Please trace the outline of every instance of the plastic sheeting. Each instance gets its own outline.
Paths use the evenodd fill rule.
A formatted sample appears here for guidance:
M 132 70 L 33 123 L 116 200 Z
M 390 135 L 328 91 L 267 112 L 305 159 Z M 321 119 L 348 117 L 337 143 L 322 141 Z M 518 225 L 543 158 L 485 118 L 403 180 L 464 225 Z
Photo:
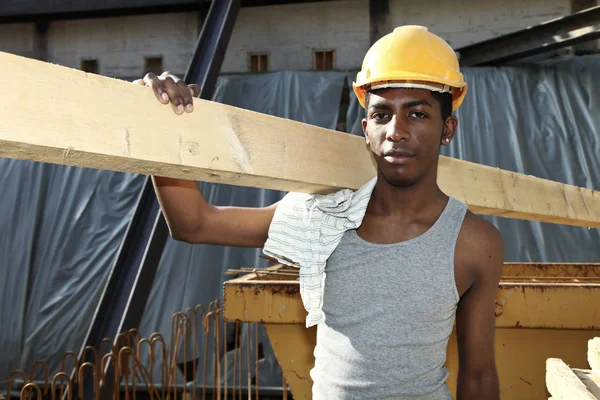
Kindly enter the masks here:
M 52 371 L 59 371 L 62 353 L 71 350 L 78 350 L 87 330 L 117 250 L 130 218 L 130 214 L 141 189 L 142 178 L 134 175 L 6 159 L 0 159 L 0 256 L 0 386 L 5 387 L 9 374 L 15 369 L 20 368 L 28 372 L 35 361 L 41 359 L 48 362 Z
M 469 88 L 465 101 L 456 113 L 460 124 L 451 145 L 442 147 L 442 154 L 448 156 L 595 190 L 600 190 L 600 119 L 600 58 L 596 56 L 570 58 L 536 64 L 496 68 L 465 68 L 464 72 Z M 505 242 L 505 261 L 526 262 L 600 262 L 600 230 L 554 224 L 486 216 L 500 231 Z M 347 124 L 354 127 L 353 133 L 362 135 L 360 124 L 364 112 L 352 92 Z M 349 75 L 350 82 L 356 75 Z
M 215 299 L 221 298 L 224 281 L 232 277 L 224 274 L 227 269 L 238 269 L 244 267 L 258 268 L 266 266 L 266 262 L 258 257 L 262 250 L 206 245 L 193 245 L 169 239 L 160 263 L 144 316 L 140 325 L 140 331 L 145 338 L 157 331 L 166 336 L 170 330 L 172 314 L 200 304 L 206 306 Z M 335 130 L 345 74 L 334 72 L 281 72 L 256 75 L 229 76 L 220 78 L 214 96 L 215 101 L 276 116 L 308 123 Z M 267 206 L 281 199 L 283 192 L 207 183 L 200 183 L 200 188 L 206 199 L 213 205 L 256 207 Z M 264 331 L 261 327 L 258 335 L 266 357 L 259 362 L 259 382 L 261 386 L 281 385 L 281 373 Z M 242 376 L 246 377 L 248 338 L 251 344 L 250 361 L 254 366 L 255 348 L 255 332 L 244 324 L 241 330 Z M 209 353 L 207 376 L 207 386 L 213 383 L 212 358 Z M 199 349 L 204 349 L 203 335 L 200 331 L 197 337 Z M 204 375 L 203 367 L 199 365 L 197 375 L 199 379 Z M 230 338 L 234 333 L 234 326 L 227 327 Z M 155 379 L 159 380 L 160 367 L 156 366 Z M 188 346 L 188 360 L 193 356 Z M 180 347 L 179 361 L 184 359 Z M 211 350 L 214 344 L 209 340 L 208 346 Z M 228 380 L 232 379 L 232 368 Z M 204 355 L 199 354 L 201 361 Z

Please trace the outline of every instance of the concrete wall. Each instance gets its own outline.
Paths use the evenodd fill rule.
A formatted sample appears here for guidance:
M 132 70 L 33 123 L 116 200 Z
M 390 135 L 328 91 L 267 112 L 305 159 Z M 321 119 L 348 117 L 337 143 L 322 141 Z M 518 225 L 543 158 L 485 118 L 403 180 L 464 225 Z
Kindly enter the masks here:
M 490 0 L 482 1 L 460 0 L 421 0 L 414 2 L 403 0 L 390 0 L 390 15 L 393 26 L 408 24 L 415 24 L 428 26 L 431 31 L 439 35 L 449 42 L 455 49 L 460 47 L 514 31 L 571 13 L 571 0 Z
M 163 68 L 180 74 L 184 72 L 193 52 L 198 33 L 199 18 L 197 13 L 173 13 L 152 15 L 79 20 L 58 21 L 51 23 L 48 35 L 48 52 L 50 61 L 65 66 L 80 68 L 81 58 L 97 58 L 100 74 L 117 77 L 140 77 L 143 73 L 144 61 L 145 57 L 163 56 Z
M 343 70 L 358 69 L 368 48 L 374 21 L 370 21 L 368 0 L 338 0 L 338 1 L 244 8 L 240 12 L 223 66 L 222 73 L 241 73 L 249 71 L 248 53 L 265 52 L 269 54 L 269 70 L 311 70 L 313 66 L 313 50 L 336 50 L 336 68 Z M 183 74 L 191 57 L 199 31 L 201 17 L 196 13 L 181 13 L 50 22 L 47 33 L 47 60 L 59 64 L 79 69 L 82 58 L 94 58 L 98 60 L 99 72 L 104 75 L 125 78 L 140 77 L 144 72 L 144 57 L 163 56 L 165 70 Z M 416 2 L 405 0 L 389 0 L 389 14 L 381 24 L 386 28 L 406 24 L 420 24 L 428 26 L 447 40 L 456 48 L 542 22 L 571 12 L 574 2 L 583 2 L 581 7 L 591 4 L 597 0 L 487 0 L 483 1 L 461 0 L 421 0 Z M 0 24 L 0 50 L 27 56 L 34 56 L 35 28 L 33 24 Z
M 278 6 L 241 8 L 224 63 L 223 72 L 249 72 L 248 52 L 267 52 L 269 56 L 269 70 L 311 70 L 313 66 L 313 50 L 336 50 L 336 66 L 341 69 L 351 69 L 360 65 L 361 57 L 369 48 L 369 17 L 368 0 L 345 0 L 330 2 L 284 5 Z
M 28 57 L 33 57 L 34 48 L 35 26 L 34 24 L 17 23 L 19 24 L 0 24 L 0 51 Z

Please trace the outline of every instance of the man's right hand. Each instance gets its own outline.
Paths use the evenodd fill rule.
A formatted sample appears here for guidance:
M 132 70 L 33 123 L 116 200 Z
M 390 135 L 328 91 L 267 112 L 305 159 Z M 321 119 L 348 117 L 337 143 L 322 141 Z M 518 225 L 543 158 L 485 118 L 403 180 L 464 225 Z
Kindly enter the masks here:
M 158 76 L 151 72 L 145 75 L 144 78 L 135 80 L 133 83 L 152 88 L 154 93 L 159 101 L 165 105 L 170 103 L 174 112 L 180 114 L 193 111 L 193 97 L 197 97 L 200 92 L 200 87 L 196 84 L 186 84 L 183 80 L 167 71 Z

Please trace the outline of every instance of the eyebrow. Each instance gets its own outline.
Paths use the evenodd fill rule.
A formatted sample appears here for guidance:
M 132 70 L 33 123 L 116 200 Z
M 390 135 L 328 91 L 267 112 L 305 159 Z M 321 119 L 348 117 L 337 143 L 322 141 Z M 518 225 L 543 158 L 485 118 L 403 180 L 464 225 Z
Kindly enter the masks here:
M 373 103 L 369 105 L 369 109 L 380 110 L 389 110 L 392 108 L 388 105 L 383 103 Z
M 418 100 L 410 101 L 404 104 L 405 109 L 406 108 L 410 108 L 422 105 L 425 105 L 431 107 L 433 106 L 426 100 L 424 99 L 420 99 Z
M 413 100 L 406 103 L 401 107 L 406 108 L 411 108 L 416 107 L 422 105 L 433 107 L 427 100 L 423 99 L 419 99 L 417 100 Z M 369 110 L 390 110 L 391 108 L 392 107 L 384 103 L 374 103 L 369 105 Z

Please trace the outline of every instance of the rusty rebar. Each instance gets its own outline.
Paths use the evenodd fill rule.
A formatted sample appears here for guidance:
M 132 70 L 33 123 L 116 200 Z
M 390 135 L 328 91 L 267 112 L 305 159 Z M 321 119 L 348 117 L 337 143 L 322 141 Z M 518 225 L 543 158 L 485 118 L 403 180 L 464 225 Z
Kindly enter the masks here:
M 210 305 L 209 307 L 209 312 L 205 313 L 202 320 L 203 324 L 204 354 L 203 361 L 203 383 L 202 400 L 206 400 L 206 379 L 207 371 L 208 349 L 208 335 L 210 331 Z
M 115 349 L 115 354 L 119 354 L 121 347 L 127 347 L 129 344 L 129 337 L 127 333 L 123 332 L 122 332 L 118 334 L 116 339 L 115 340 L 114 351 Z M 121 342 L 122 341 L 124 341 L 124 346 Z
M 13 376 L 20 373 L 23 379 L 23 383 L 26 384 L 28 379 L 27 375 L 24 371 L 17 369 L 12 372 L 9 376 L 8 381 L 7 396 L 7 400 L 10 400 L 11 396 L 11 388 L 13 381 Z
M 158 391 L 155 387 L 151 376 L 146 368 L 142 364 L 139 359 L 132 355 L 133 364 L 132 367 L 135 370 L 136 365 L 144 382 L 152 400 L 154 399 L 154 392 L 160 398 Z M 135 390 L 134 392 L 134 399 L 135 397 Z
M 93 356 L 94 354 L 94 359 L 93 364 L 98 367 L 98 361 L 99 359 L 97 350 L 92 346 L 87 345 L 84 349 L 81 356 L 80 362 L 83 363 L 87 361 L 88 361 L 87 356 L 87 355 L 91 349 Z
M 20 399 L 23 399 L 25 390 L 31 388 L 31 389 L 35 388 L 37 392 L 38 396 L 38 399 L 42 399 L 42 393 L 38 385 L 32 382 L 28 383 L 26 383 L 23 387 L 20 392 Z M 28 400 L 31 396 L 31 391 L 30 389 L 30 394 L 27 396 Z
M 73 377 L 73 384 L 77 383 L 77 372 L 79 365 L 79 359 L 77 353 L 76 353 L 72 351 L 67 351 L 69 352 L 65 352 L 62 358 L 61 367 L 61 372 L 66 372 L 65 369 L 65 361 L 67 357 L 67 356 L 71 355 L 74 359 L 74 364 L 73 369 L 75 373 Z
M 59 378 L 65 378 L 61 381 L 60 394 L 59 399 L 63 399 L 64 387 L 64 380 L 66 380 L 68 389 L 67 394 L 67 400 L 72 400 L 72 385 L 70 377 L 66 372 L 60 372 L 55 374 L 52 380 L 52 385 L 51 389 L 52 393 L 52 400 L 56 400 L 56 383 Z
M 109 356 L 111 359 L 111 363 L 115 363 L 114 357 L 112 352 L 104 355 L 101 360 L 99 375 L 99 379 L 103 387 L 105 384 L 105 379 L 106 375 L 105 371 L 106 367 L 106 361 Z
M 101 340 L 100 345 L 98 350 L 98 354 L 100 355 L 104 355 L 103 349 L 104 345 L 104 343 L 108 343 L 110 347 L 108 352 L 107 353 L 107 354 L 113 352 L 114 347 L 114 343 L 112 339 L 108 338 L 105 338 Z
M 147 343 L 148 345 L 148 355 L 150 371 L 150 373 L 151 377 L 153 373 L 154 361 L 154 356 L 152 347 L 151 343 L 149 339 L 143 338 L 138 342 L 137 347 L 137 358 L 140 365 L 144 364 L 140 361 L 142 360 L 141 355 L 142 357 L 141 347 L 143 343 Z
M 132 337 L 133 343 L 132 347 L 131 345 L 132 350 L 136 350 L 135 344 L 136 345 L 142 337 L 139 331 L 135 328 L 132 328 L 128 330 L 127 333 L 130 337 Z
M 162 354 L 161 371 L 161 377 L 162 397 L 164 400 L 165 396 L 165 385 L 167 378 L 167 350 L 165 341 L 163 336 L 159 333 L 154 333 L 150 336 L 151 346 L 154 354 L 154 343 L 158 342 L 162 343 L 162 349 L 161 356 Z
M 119 375 L 125 377 L 125 400 L 129 399 L 129 378 L 128 374 L 131 372 L 132 381 L 133 397 L 135 400 L 136 392 L 135 388 L 136 386 L 136 375 L 134 361 L 135 363 L 134 352 L 130 347 L 127 346 L 122 348 L 119 352 Z M 129 353 L 131 360 L 131 368 L 129 368 L 129 364 L 127 363 L 127 359 L 126 357 L 125 368 L 123 368 L 123 357 L 122 357 L 125 352 Z
M 177 364 L 176 366 L 177 358 L 177 352 L 176 350 L 179 346 L 179 340 L 182 334 L 181 327 L 178 326 L 176 330 L 177 331 L 175 339 L 174 347 L 175 348 L 171 349 L 172 358 L 169 358 L 169 363 L 168 370 L 170 373 L 168 376 L 168 381 L 167 400 L 169 397 L 169 392 L 171 388 L 171 384 L 173 383 L 174 400 L 177 398 L 176 389 L 177 376 L 176 372 Z M 176 313 L 172 319 L 172 323 L 180 318 L 183 313 Z M 172 331 L 171 334 L 172 337 Z
M 30 378 L 29 382 L 34 382 L 35 380 L 35 372 L 36 366 L 40 364 L 44 366 L 45 374 L 45 378 L 44 393 L 45 397 L 48 393 L 49 387 L 49 378 L 50 374 L 48 365 L 45 361 L 41 360 L 37 360 L 33 365 L 31 371 Z
M 95 400 L 99 400 L 100 398 L 99 384 L 97 370 L 96 365 L 89 362 L 85 362 L 80 365 L 78 372 L 79 388 L 79 397 L 82 398 L 85 396 L 83 395 L 84 389 L 84 380 L 83 375 L 85 367 L 88 367 L 92 369 L 94 398 Z

